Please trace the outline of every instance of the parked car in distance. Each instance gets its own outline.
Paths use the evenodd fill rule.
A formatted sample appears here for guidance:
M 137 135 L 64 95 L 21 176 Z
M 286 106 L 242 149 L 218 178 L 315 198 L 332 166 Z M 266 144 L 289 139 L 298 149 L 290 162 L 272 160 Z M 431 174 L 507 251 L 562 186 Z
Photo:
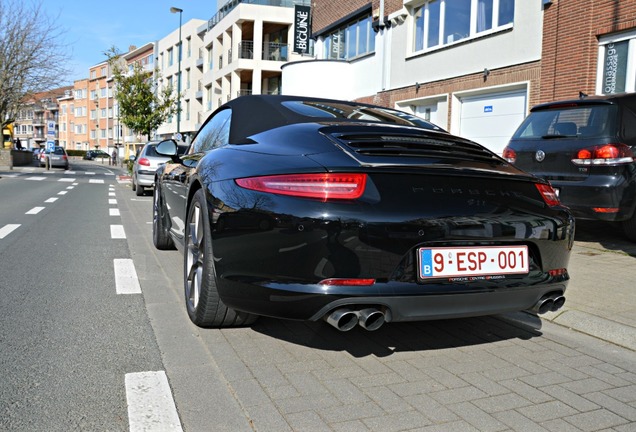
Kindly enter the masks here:
M 83 159 L 88 160 L 93 160 L 97 158 L 106 158 L 110 159 L 111 156 L 106 152 L 102 150 L 88 150 L 84 156 Z
M 627 238 L 636 242 L 636 163 L 634 155 L 636 148 L 636 93 L 589 97 L 573 100 L 556 101 L 535 106 L 513 135 L 503 153 L 504 158 L 518 167 L 549 181 L 557 192 L 562 203 L 569 207 L 574 216 L 581 219 L 599 220 L 620 223 Z
M 254 95 L 236 98 L 219 107 L 198 130 L 186 154 L 179 156 L 176 142 L 167 139 L 156 146 L 156 152 L 170 160 L 157 169 L 153 202 L 153 244 L 159 249 L 178 248 L 183 255 L 183 281 L 186 310 L 192 322 L 203 327 L 225 327 L 251 324 L 259 315 L 296 320 L 324 320 L 342 332 L 359 325 L 373 331 L 387 322 L 456 318 L 525 310 L 541 313 L 561 309 L 569 277 L 567 268 L 573 242 L 574 219 L 566 207 L 562 206 L 549 183 L 515 167 L 477 143 L 451 135 L 432 124 L 404 112 L 361 103 L 302 97 Z
M 154 184 L 155 173 L 158 167 L 166 162 L 169 158 L 160 155 L 156 153 L 156 147 L 159 141 L 150 141 L 144 145 L 133 158 L 132 180 L 132 189 L 138 197 L 144 195 L 145 188 L 151 188 Z M 178 147 L 179 154 L 183 154 L 187 149 L 187 145 L 181 144 Z
M 51 150 L 44 150 L 40 155 L 39 163 L 41 167 L 46 166 L 48 162 L 50 167 L 62 167 L 67 170 L 70 168 L 68 156 L 64 148 L 60 146 L 55 146 L 51 152 Z

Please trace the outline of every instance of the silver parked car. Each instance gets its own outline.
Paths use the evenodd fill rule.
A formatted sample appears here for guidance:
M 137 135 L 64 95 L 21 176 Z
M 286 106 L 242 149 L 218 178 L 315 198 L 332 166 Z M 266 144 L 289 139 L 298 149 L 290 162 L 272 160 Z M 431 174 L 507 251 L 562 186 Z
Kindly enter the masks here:
M 162 165 L 170 159 L 159 155 L 156 151 L 156 147 L 161 141 L 150 141 L 143 146 L 136 156 L 132 157 L 134 161 L 132 173 L 132 190 L 135 191 L 137 196 L 143 196 L 146 188 L 152 188 L 154 185 L 154 178 L 156 170 Z M 184 154 L 187 149 L 187 145 L 178 145 L 179 155 Z
M 69 168 L 69 161 L 68 156 L 64 148 L 59 146 L 55 146 L 52 151 L 50 150 L 44 150 L 39 153 L 39 163 L 41 167 L 46 166 L 48 162 L 50 167 L 62 167 L 68 170 Z

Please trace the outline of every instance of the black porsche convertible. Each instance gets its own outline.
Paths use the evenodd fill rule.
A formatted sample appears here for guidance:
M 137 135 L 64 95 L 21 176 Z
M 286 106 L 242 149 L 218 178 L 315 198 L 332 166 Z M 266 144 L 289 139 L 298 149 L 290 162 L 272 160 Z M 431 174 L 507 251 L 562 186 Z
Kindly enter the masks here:
M 387 322 L 456 318 L 526 310 L 542 313 L 562 308 L 569 276 L 567 268 L 574 236 L 574 220 L 567 208 L 563 207 L 550 184 L 518 169 L 480 145 L 452 135 L 417 117 L 384 107 L 351 102 L 302 97 L 296 96 L 242 96 L 218 108 L 200 128 L 185 155 L 178 155 L 176 142 L 167 139 L 157 146 L 157 152 L 172 159 L 156 173 L 153 208 L 153 242 L 158 249 L 178 248 L 183 254 L 183 276 L 186 308 L 192 321 L 203 328 L 249 325 L 260 315 L 286 319 L 326 321 L 343 332 L 358 325 L 373 331 Z

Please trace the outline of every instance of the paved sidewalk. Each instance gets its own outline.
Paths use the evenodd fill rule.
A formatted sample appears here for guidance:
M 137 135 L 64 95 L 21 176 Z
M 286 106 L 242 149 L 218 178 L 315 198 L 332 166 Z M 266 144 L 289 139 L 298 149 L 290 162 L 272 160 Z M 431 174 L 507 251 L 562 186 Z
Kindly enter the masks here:
M 569 266 L 571 279 L 565 295 L 567 299 L 564 308 L 557 312 L 545 314 L 541 317 L 553 322 L 636 351 L 636 243 L 628 242 L 617 225 L 584 221 L 580 221 L 577 225 L 576 239 Z

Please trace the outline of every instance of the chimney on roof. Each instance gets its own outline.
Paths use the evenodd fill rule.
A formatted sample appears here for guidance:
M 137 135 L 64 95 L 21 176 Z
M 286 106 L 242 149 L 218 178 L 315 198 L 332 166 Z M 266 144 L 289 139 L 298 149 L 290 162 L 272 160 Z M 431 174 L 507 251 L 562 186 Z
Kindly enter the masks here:
M 129 52 L 131 52 L 137 49 L 138 48 L 134 45 L 130 45 L 129 48 Z

